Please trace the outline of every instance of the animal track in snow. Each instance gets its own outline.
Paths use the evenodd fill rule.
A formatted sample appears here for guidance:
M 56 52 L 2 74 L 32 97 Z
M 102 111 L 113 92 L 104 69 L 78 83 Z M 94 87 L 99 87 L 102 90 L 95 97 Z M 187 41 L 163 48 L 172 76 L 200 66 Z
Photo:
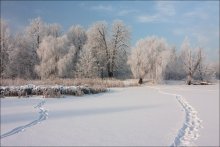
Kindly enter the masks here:
M 39 113 L 40 114 L 38 118 L 38 119 L 35 120 L 25 125 L 17 127 L 10 131 L 0 136 L 0 139 L 16 134 L 23 131 L 27 128 L 35 125 L 47 119 L 48 117 L 48 110 L 47 110 L 42 107 L 45 103 L 46 102 L 44 98 L 41 102 L 40 102 L 35 106 L 33 107 L 39 110 L 38 114 Z

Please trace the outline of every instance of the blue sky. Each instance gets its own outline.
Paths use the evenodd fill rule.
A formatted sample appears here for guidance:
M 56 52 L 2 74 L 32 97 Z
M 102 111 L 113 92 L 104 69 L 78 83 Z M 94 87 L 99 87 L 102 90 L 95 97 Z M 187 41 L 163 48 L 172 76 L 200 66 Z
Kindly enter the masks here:
M 169 43 L 179 48 L 186 35 L 194 47 L 198 45 L 205 48 L 206 53 L 208 54 L 210 59 L 215 60 L 219 60 L 219 1 L 141 1 L 68 1 L 1 1 L 1 18 L 5 19 L 9 24 L 13 31 L 22 30 L 29 22 L 29 20 L 40 16 L 46 23 L 58 23 L 62 25 L 63 32 L 66 32 L 71 25 L 80 24 L 87 28 L 96 21 L 104 20 L 110 24 L 116 19 L 121 19 L 131 28 L 132 36 L 132 45 L 135 45 L 135 42 L 140 39 L 151 35 L 155 35 L 160 37 L 164 37 Z

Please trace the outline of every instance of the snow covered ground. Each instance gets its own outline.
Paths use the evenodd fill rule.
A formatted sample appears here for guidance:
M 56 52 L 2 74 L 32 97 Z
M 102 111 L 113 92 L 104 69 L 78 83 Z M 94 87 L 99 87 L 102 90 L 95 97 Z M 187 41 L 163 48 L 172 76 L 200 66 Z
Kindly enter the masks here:
M 15 98 L 9 98 L 1 99 L 1 137 L 0 141 L 2 146 L 8 145 L 13 146 L 18 145 L 23 146 L 38 145 L 59 146 L 64 145 L 79 146 L 87 145 L 96 146 L 114 146 L 118 145 L 125 146 L 150 146 L 154 145 L 159 146 L 182 145 L 215 146 L 219 146 L 219 85 L 193 86 L 169 84 L 170 85 L 147 86 L 123 88 L 112 88 L 109 92 L 93 95 L 88 95 L 80 97 L 73 96 L 64 98 L 44 99 L 37 97 L 19 99 Z

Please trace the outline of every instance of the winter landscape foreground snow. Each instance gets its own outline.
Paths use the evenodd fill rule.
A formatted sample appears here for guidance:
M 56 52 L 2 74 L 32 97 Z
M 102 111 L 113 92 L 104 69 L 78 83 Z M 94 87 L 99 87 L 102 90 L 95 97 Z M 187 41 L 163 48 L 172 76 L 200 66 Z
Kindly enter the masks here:
M 9 145 L 14 146 L 18 145 L 23 146 L 29 146 L 33 145 L 38 146 L 42 145 L 57 146 L 67 146 L 65 145 L 78 146 L 88 145 L 93 146 L 105 146 L 109 145 L 114 146 L 138 146 L 142 145 L 147 146 L 178 146 L 183 145 L 190 146 L 194 145 L 201 146 L 219 146 L 219 84 L 211 85 L 175 85 L 170 84 L 166 85 L 149 86 L 122 88 L 112 88 L 109 92 L 93 95 L 88 95 L 80 97 L 73 96 L 69 96 L 65 98 L 52 98 L 44 99 L 40 97 L 22 98 L 23 99 L 11 98 L 1 99 L 1 146 Z

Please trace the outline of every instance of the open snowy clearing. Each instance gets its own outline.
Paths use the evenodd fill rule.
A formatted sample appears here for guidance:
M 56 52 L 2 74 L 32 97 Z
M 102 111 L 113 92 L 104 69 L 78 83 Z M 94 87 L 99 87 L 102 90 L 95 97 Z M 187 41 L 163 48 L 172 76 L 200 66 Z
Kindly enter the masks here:
M 70 97 L 58 99 L 43 99 L 39 97 L 35 97 L 24 99 L 11 98 L 1 99 L 1 146 L 8 145 L 13 146 L 18 145 L 22 146 L 39 145 L 59 146 L 63 145 L 80 146 L 86 145 L 101 146 L 111 145 L 136 146 L 140 145 L 149 146 L 155 145 L 160 146 L 196 145 L 201 146 L 219 146 L 219 84 L 215 85 L 201 86 L 173 85 L 146 86 L 140 87 L 118 88 L 112 88 L 109 92 L 95 95 L 89 95 L 81 97 Z

